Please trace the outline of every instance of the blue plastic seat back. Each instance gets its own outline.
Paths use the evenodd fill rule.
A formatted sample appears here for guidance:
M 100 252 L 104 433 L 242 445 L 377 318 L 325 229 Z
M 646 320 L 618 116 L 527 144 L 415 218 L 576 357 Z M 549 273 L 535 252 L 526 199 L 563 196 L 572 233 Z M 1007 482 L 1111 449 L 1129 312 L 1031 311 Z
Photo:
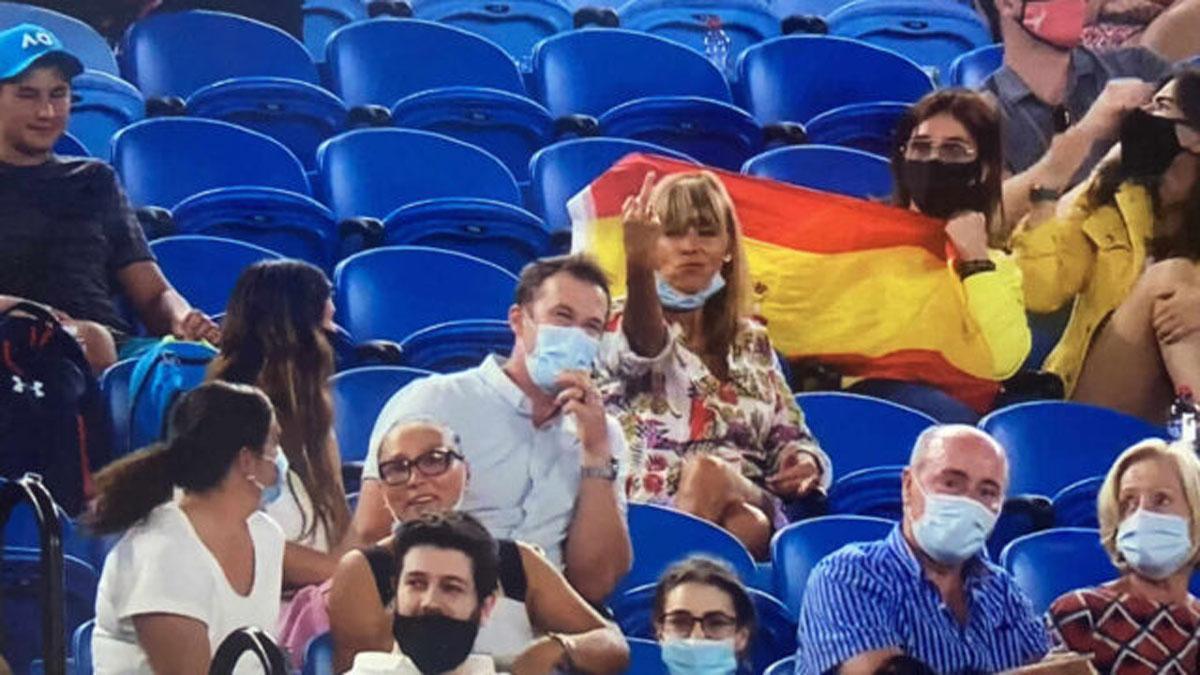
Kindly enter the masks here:
M 1055 518 L 1055 527 L 1080 527 L 1098 529 L 1098 497 L 1104 480 L 1104 476 L 1096 476 L 1078 481 L 1064 488 L 1054 495 L 1052 500 Z
M 78 138 L 68 132 L 61 135 L 55 144 L 54 149 L 54 153 L 60 156 L 91 157 L 92 153 L 84 145 Z
M 40 551 L 37 549 L 4 547 L 0 569 L 0 595 L 3 599 L 4 611 L 0 615 L 0 627 L 5 639 L 5 658 L 14 673 L 29 673 L 31 661 L 42 658 L 43 638 L 41 617 L 43 612 L 42 604 Z M 64 616 L 65 632 L 62 643 L 67 644 L 76 628 L 94 616 L 95 602 L 98 577 L 96 570 L 77 558 L 67 555 L 64 559 Z
M 1078 403 L 1059 401 L 1040 401 L 1019 404 L 991 413 L 980 421 L 979 426 L 993 436 L 1008 452 L 1010 471 L 1009 494 L 1035 494 L 1050 496 L 1078 480 L 1106 474 L 1112 463 L 1121 452 L 1138 441 L 1152 437 L 1165 438 L 1165 431 L 1144 421 L 1112 410 Z
M 259 133 L 214 120 L 170 117 L 144 120 L 122 130 L 114 137 L 112 162 L 132 203 L 136 206 L 157 206 L 170 209 L 187 197 L 212 189 L 239 186 L 269 187 L 308 195 L 311 191 L 303 167 L 293 154 L 277 141 Z
M 857 0 L 831 13 L 827 18 L 830 34 L 861 40 L 896 52 L 912 59 L 921 65 L 934 68 L 940 73 L 946 74 L 955 58 L 974 49 L 994 43 L 991 32 L 973 7 L 954 0 Z
M 476 87 L 447 87 L 417 93 L 398 101 L 392 109 L 392 121 L 397 127 L 419 129 L 440 134 L 474 145 L 495 155 L 513 174 L 518 183 L 529 183 L 529 160 L 536 151 L 552 142 L 554 135 L 554 120 L 543 106 L 521 95 L 495 89 Z
M 119 71 L 117 61 L 111 48 L 104 37 L 86 23 L 75 18 L 50 10 L 24 3 L 0 2 L 0 25 L 6 28 L 23 23 L 33 23 L 49 30 L 62 42 L 66 49 L 80 59 L 86 69 L 101 71 L 116 76 Z
M 138 358 L 129 358 L 113 364 L 106 369 L 100 379 L 100 386 L 105 398 L 112 428 L 111 441 L 111 454 L 114 459 L 122 457 L 131 451 L 129 434 L 131 409 L 132 405 L 130 386 L 133 370 L 137 362 Z
M 901 476 L 904 466 L 896 464 L 871 467 L 837 475 L 829 492 L 827 504 L 829 514 L 868 516 L 898 521 L 902 514 Z
M 535 154 L 531 161 L 531 192 L 534 211 L 542 215 L 548 230 L 555 234 L 564 233 L 569 235 L 571 223 L 567 208 L 568 201 L 620 159 L 631 153 L 650 153 L 693 162 L 692 158 L 672 150 L 645 143 L 621 139 L 597 138 L 586 138 L 563 141 L 547 147 Z
M 711 523 L 675 509 L 647 504 L 629 504 L 627 515 L 629 532 L 635 554 L 633 567 L 612 593 L 614 598 L 635 587 L 656 582 L 671 565 L 694 555 L 703 555 L 725 561 L 747 582 L 755 577 L 756 571 L 753 558 L 744 546 L 728 532 Z M 662 535 L 667 532 L 672 533 L 668 538 Z
M 115 76 L 99 71 L 86 71 L 73 79 L 71 85 L 72 102 L 69 128 L 71 132 L 87 149 L 91 156 L 104 159 L 110 158 L 112 138 L 118 130 L 144 118 L 145 102 L 141 93 L 129 83 Z
M 766 178 L 823 191 L 861 198 L 886 198 L 892 192 L 892 177 L 889 162 L 883 157 L 855 149 L 832 146 L 805 145 L 783 147 L 768 151 L 748 160 L 741 171 L 748 175 Z
M 61 530 L 61 538 L 64 554 L 74 557 L 98 570 L 103 566 L 104 559 L 109 549 L 115 544 L 117 537 L 100 538 L 92 536 L 86 528 L 72 519 L 60 509 L 58 513 Z M 27 503 L 19 503 L 12 511 L 3 531 L 2 546 L 9 548 L 24 548 L 40 550 L 41 546 L 40 534 L 36 517 Z
M 737 101 L 764 124 L 786 121 L 805 123 L 822 112 L 853 103 L 884 101 L 914 102 L 933 89 L 933 81 L 916 63 L 893 52 L 852 40 L 828 36 L 792 35 L 773 39 L 747 49 L 738 61 Z
M 776 532 L 771 541 L 771 556 L 773 564 L 774 594 L 784 602 L 792 616 L 798 616 L 809 574 L 823 558 L 850 543 L 873 541 L 885 538 L 895 525 L 894 521 L 878 518 L 848 515 L 836 515 L 815 518 L 794 523 Z
M 791 675 L 794 671 L 796 658 L 793 656 L 789 656 L 774 663 L 764 671 L 764 675 Z
M 862 150 L 886 158 L 890 157 L 896 144 L 894 137 L 897 125 L 909 108 L 909 104 L 898 102 L 876 102 L 852 104 L 824 112 L 811 119 L 804 127 L 810 144 L 842 146 Z
M 359 341 L 383 339 L 398 342 L 419 329 L 452 320 L 485 318 L 504 319 L 514 299 L 516 276 L 494 264 L 465 254 L 426 247 L 405 246 L 373 249 L 353 255 L 338 264 L 334 279 L 339 324 L 343 326 Z
M 327 43 L 327 64 L 334 91 L 350 106 L 373 104 L 390 107 L 406 96 L 430 89 L 451 86 L 478 86 L 524 95 L 525 89 L 517 65 L 501 48 L 486 39 L 463 30 L 427 21 L 407 19 L 377 19 L 350 25 L 335 32 Z
M 125 35 L 121 51 L 121 73 L 147 96 L 176 96 L 185 98 L 204 86 L 227 79 L 252 76 L 271 76 L 318 84 L 319 78 L 315 64 L 301 43 L 279 28 L 244 17 L 220 12 L 187 11 L 155 14 L 134 24 Z
M 318 86 L 294 80 L 269 77 L 250 77 L 224 81 L 201 88 L 187 100 L 188 115 L 230 122 L 267 135 L 283 144 L 308 168 L 314 167 L 316 150 L 320 143 L 335 135 L 345 127 L 347 114 L 346 106 L 335 96 Z
M 993 44 L 981 47 L 960 55 L 951 63 L 948 78 L 950 85 L 976 89 L 982 86 L 986 79 L 1003 65 L 1003 44 Z
M 780 20 L 766 4 L 757 0 L 631 0 L 620 7 L 619 13 L 623 27 L 656 35 L 685 45 L 700 53 L 705 54 L 705 39 L 710 30 L 709 23 L 715 19 L 729 39 L 727 68 L 732 68 L 738 55 L 748 47 L 780 34 Z
M 74 663 L 74 675 L 93 675 L 92 638 L 96 621 L 92 619 L 80 625 L 75 631 L 71 640 L 71 652 Z
M 496 157 L 471 145 L 440 135 L 417 130 L 372 128 L 348 132 L 329 140 L 318 149 L 317 159 L 319 192 L 338 218 L 365 216 L 383 219 L 396 209 L 423 200 L 452 197 L 489 199 L 517 206 L 522 204 L 520 192 L 512 175 Z
M 534 49 L 531 88 L 534 95 L 556 117 L 574 114 L 598 116 L 618 105 L 635 99 L 654 96 L 697 96 L 731 103 L 730 91 L 723 74 L 702 55 L 680 44 L 650 35 L 627 30 L 595 28 L 560 34 L 540 42 Z
M 367 366 L 343 371 L 333 376 L 330 380 L 335 418 L 335 432 L 343 462 L 362 462 L 367 455 L 370 436 L 379 414 L 386 403 L 393 395 L 410 382 L 430 374 L 426 371 L 400 366 Z
M 1056 528 L 1021 537 L 1011 542 L 1000 555 L 1000 563 L 1013 577 L 1016 583 L 1030 600 L 1037 614 L 1045 612 L 1053 601 L 1068 591 L 1092 587 L 1114 579 L 1118 576 L 1101 544 L 1098 530 L 1079 528 Z
M 544 38 L 573 29 L 572 10 L 557 0 L 505 0 L 498 2 L 483 0 L 416 0 L 413 4 L 414 17 L 454 26 L 484 37 L 495 43 L 516 61 L 527 66 L 535 44 Z
M 668 675 L 668 671 L 662 657 L 660 645 L 654 639 L 626 637 L 630 652 L 630 661 L 628 673 L 636 673 L 640 675 Z
M 937 423 L 934 419 L 920 412 L 892 402 L 854 394 L 839 392 L 812 392 L 795 395 L 796 401 L 803 411 L 806 424 L 830 457 L 839 477 L 860 469 L 884 465 L 902 465 L 907 463 L 917 438 L 922 431 Z
M 517 275 L 525 266 L 536 259 L 551 254 L 550 236 L 540 219 L 523 209 L 502 202 L 474 199 L 437 199 L 414 203 L 392 212 L 384 222 L 384 245 L 419 245 L 458 251 L 492 262 Z
M 325 632 L 310 640 L 305 650 L 304 665 L 302 675 L 334 675 L 333 661 L 334 657 L 334 645 L 332 636 L 330 632 Z
M 360 0 L 305 0 L 302 9 L 304 44 L 314 62 L 323 63 L 326 57 L 326 44 L 328 39 L 336 30 L 354 22 L 368 19 L 367 5 Z
M 478 366 L 487 356 L 495 354 L 505 358 L 510 353 L 514 342 L 514 334 L 506 321 L 494 319 L 473 319 L 442 323 L 419 330 L 408 336 L 401 343 L 403 363 L 407 366 L 442 373 L 451 373 Z
M 763 149 L 763 131 L 757 121 L 746 112 L 728 103 L 697 97 L 653 97 L 633 101 L 617 106 L 600 117 L 599 124 L 605 135 L 641 141 L 672 149 L 695 158 L 703 164 L 737 172 L 744 162 Z
M 278 253 L 255 245 L 224 238 L 194 235 L 182 235 L 157 239 L 149 244 L 161 269 L 174 288 L 196 308 L 210 315 L 223 313 L 238 278 L 245 268 L 258 261 L 283 258 Z

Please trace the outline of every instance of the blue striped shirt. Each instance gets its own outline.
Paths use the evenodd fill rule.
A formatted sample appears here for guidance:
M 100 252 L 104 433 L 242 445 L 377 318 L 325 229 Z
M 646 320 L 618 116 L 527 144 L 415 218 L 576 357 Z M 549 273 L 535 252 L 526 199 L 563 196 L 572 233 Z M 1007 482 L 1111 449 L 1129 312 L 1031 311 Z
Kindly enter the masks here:
M 796 675 L 819 675 L 858 655 L 895 647 L 940 673 L 997 672 L 1038 661 L 1049 649 L 1049 639 L 1042 622 L 1008 574 L 979 555 L 966 564 L 965 588 L 968 596 L 968 622 L 960 625 L 925 574 L 897 524 L 889 536 L 881 541 L 847 545 L 818 564 L 809 579 L 799 619 Z

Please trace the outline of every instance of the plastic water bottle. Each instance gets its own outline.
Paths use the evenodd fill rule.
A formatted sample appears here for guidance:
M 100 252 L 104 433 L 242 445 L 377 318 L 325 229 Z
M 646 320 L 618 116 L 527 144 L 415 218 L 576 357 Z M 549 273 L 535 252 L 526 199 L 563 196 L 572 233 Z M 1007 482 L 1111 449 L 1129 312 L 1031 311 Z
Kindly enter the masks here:
M 729 52 L 731 43 L 731 39 L 723 29 L 721 20 L 719 16 L 711 15 L 707 20 L 706 26 L 707 30 L 704 37 L 705 56 L 723 73 L 727 73 Z
M 1193 394 L 1188 387 L 1180 387 L 1170 409 L 1168 428 L 1168 432 L 1172 439 L 1186 443 L 1193 449 L 1197 449 L 1197 409 Z

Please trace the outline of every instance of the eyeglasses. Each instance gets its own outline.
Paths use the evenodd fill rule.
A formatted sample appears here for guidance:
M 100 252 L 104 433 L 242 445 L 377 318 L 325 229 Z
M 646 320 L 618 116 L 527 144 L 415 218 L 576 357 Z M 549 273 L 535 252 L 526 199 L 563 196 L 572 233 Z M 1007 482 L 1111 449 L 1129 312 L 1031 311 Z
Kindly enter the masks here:
M 384 483 L 390 486 L 400 486 L 405 484 L 410 480 L 414 466 L 422 476 L 431 478 L 441 475 L 447 472 L 455 460 L 464 461 L 464 456 L 457 452 L 446 448 L 439 448 L 430 450 L 411 460 L 403 458 L 395 459 L 380 463 L 379 468 L 380 477 Z
M 931 140 L 923 139 L 918 139 L 909 142 L 904 146 L 905 156 L 909 159 L 920 161 L 926 161 L 936 159 L 949 163 L 966 163 L 974 160 L 977 155 L 977 150 L 967 143 L 952 140 L 934 144 Z
M 736 631 L 737 625 L 736 618 L 719 611 L 706 612 L 702 617 L 697 617 L 685 610 L 678 610 L 664 614 L 661 619 L 664 633 L 676 637 L 686 637 L 692 634 L 696 624 L 700 623 L 704 636 L 709 639 L 725 639 L 729 637 Z

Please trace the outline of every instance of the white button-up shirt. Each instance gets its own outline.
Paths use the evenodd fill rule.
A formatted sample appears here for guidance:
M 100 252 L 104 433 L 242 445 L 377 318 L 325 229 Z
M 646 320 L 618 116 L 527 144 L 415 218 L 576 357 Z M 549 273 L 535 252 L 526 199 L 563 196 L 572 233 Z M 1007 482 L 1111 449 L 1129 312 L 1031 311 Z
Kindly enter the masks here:
M 502 360 L 493 354 L 477 368 L 447 375 L 436 375 L 414 381 L 395 394 L 384 407 L 374 427 L 362 475 L 364 480 L 378 479 L 378 448 L 385 434 L 398 422 L 425 418 L 443 423 L 459 435 L 460 448 L 470 468 L 470 477 L 460 509 L 479 519 L 495 538 L 517 540 L 540 547 L 557 567 L 563 566 L 563 546 L 574 510 L 581 477 L 582 446 L 575 433 L 574 420 L 558 416 L 539 429 L 533 426 L 531 402 L 502 369 Z M 626 466 L 626 444 L 618 422 L 608 415 L 608 435 L 612 456 L 618 459 L 621 474 L 613 485 L 620 505 L 624 509 L 624 478 Z

